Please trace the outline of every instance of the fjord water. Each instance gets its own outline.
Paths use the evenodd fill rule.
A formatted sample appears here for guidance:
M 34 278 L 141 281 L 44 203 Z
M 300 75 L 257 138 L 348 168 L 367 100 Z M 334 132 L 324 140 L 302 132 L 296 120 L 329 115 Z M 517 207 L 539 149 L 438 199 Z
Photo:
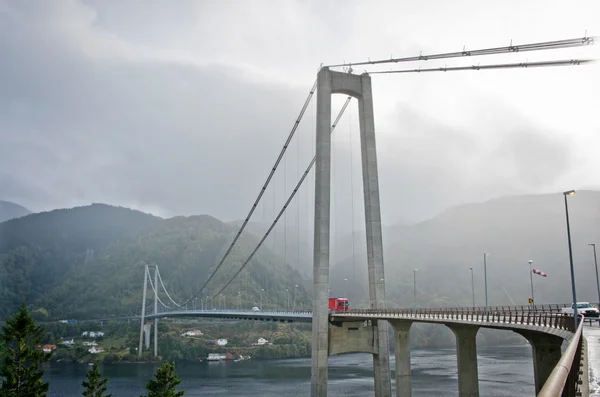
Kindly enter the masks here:
M 302 397 L 310 395 L 310 358 L 262 361 L 182 363 L 176 365 L 178 375 L 182 381 L 179 388 L 185 391 L 185 396 L 225 396 Z M 530 345 L 479 348 L 478 355 L 480 394 L 488 397 L 519 396 L 534 395 L 533 368 Z M 458 396 L 456 357 L 454 349 L 412 350 L 413 396 L 430 396 L 445 397 Z M 350 354 L 330 358 L 329 381 L 329 397 L 373 396 L 372 360 L 369 354 Z M 103 376 L 108 377 L 109 393 L 116 397 L 137 397 L 145 393 L 145 383 L 151 378 L 157 366 L 153 364 L 114 364 L 100 366 Z M 46 369 L 46 379 L 51 381 L 48 397 L 80 396 L 82 391 L 81 383 L 89 366 L 80 364 L 50 364 Z M 392 356 L 392 369 L 394 364 Z

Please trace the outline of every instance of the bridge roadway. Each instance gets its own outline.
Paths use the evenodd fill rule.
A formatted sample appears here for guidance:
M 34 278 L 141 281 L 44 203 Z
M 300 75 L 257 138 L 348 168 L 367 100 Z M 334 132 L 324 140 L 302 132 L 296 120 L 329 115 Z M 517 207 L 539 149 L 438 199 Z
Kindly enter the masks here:
M 542 319 L 541 313 L 546 313 L 546 310 L 530 311 L 525 307 L 488 308 L 488 318 L 483 307 L 474 310 L 469 308 L 427 309 L 387 309 L 383 310 L 371 309 L 356 309 L 343 313 L 331 312 L 329 321 L 333 323 L 344 322 L 357 322 L 373 320 L 401 321 L 450 325 L 468 325 L 496 329 L 541 332 L 567 339 L 573 333 L 565 328 L 559 328 L 553 323 L 535 323 L 536 318 Z M 144 315 L 146 320 L 165 318 L 194 318 L 198 317 L 237 320 L 241 320 L 312 323 L 312 311 L 267 311 L 233 310 L 225 310 L 185 310 L 164 312 Z M 549 311 L 559 318 L 564 317 L 554 308 Z
M 412 323 L 431 323 L 446 326 L 452 330 L 456 338 L 459 384 L 459 396 L 479 397 L 477 361 L 476 335 L 479 328 L 501 329 L 519 333 L 532 345 L 536 395 L 539 393 L 561 359 L 561 347 L 564 341 L 574 339 L 573 317 L 560 313 L 561 305 L 547 305 L 540 307 L 500 307 L 480 308 L 398 309 L 353 309 L 346 312 L 330 312 L 329 317 L 330 326 L 328 355 L 358 352 L 378 354 L 378 338 L 377 321 L 384 320 L 394 327 L 396 363 L 396 391 L 398 396 L 411 396 L 410 346 L 409 333 Z M 162 318 L 210 318 L 240 320 L 311 323 L 313 318 L 312 311 L 262 311 L 240 310 L 178 310 L 145 315 L 144 320 L 154 320 Z

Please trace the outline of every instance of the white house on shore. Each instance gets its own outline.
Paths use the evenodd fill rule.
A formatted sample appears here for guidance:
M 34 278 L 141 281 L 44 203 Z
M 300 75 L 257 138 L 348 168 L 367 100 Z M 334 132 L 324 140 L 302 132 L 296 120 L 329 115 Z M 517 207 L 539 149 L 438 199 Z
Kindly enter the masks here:
M 267 340 L 263 338 L 259 338 L 257 342 L 253 345 L 260 346 L 267 344 L 271 344 Z
M 226 346 L 228 342 L 228 340 L 223 338 L 217 340 L 217 345 L 222 346 Z

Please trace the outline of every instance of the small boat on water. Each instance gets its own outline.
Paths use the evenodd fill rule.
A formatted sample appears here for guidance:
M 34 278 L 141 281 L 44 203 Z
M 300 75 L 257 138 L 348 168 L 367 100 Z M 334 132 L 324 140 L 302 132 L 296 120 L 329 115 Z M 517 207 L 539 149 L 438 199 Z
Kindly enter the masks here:
M 233 355 L 229 353 L 225 354 L 215 353 L 209 353 L 208 358 L 207 356 L 207 361 L 216 361 L 229 360 L 233 360 L 234 358 L 234 356 Z

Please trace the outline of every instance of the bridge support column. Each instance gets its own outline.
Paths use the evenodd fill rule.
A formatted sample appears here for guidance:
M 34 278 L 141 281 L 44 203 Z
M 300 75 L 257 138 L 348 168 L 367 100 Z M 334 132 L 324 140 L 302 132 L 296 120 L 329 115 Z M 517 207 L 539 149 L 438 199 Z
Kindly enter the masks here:
M 478 376 L 476 337 L 479 327 L 463 325 L 450 325 L 446 324 L 453 332 L 456 338 L 456 342 L 458 373 L 459 397 L 479 397 Z
M 157 306 L 158 304 L 158 298 L 157 294 L 158 286 L 158 267 L 155 268 L 154 281 L 154 314 L 156 315 L 158 312 Z M 158 331 L 158 320 L 156 317 L 153 322 L 154 324 L 154 338 L 153 342 L 154 352 L 154 357 L 158 356 L 157 350 L 158 346 L 157 347 Z
M 532 347 L 534 371 L 534 375 L 535 391 L 537 395 L 541 389 L 561 357 L 561 348 L 564 338 L 539 332 L 515 331 L 527 339 Z
M 140 331 L 138 351 L 138 358 L 141 358 L 143 346 L 143 335 L 144 331 L 145 311 L 146 297 L 147 287 L 148 267 L 149 266 L 145 265 L 144 272 L 143 294 L 142 301 L 142 306 L 140 320 Z
M 331 106 L 332 84 L 328 69 L 323 69 L 318 73 L 317 106 L 315 184 L 314 234 L 313 299 L 312 345 L 311 392 L 311 397 L 327 397 L 328 370 L 329 318 L 328 300 L 329 280 L 330 216 L 330 196 L 331 142 Z
M 150 346 L 150 342 L 151 330 L 152 323 L 145 323 L 143 329 L 144 335 L 144 339 L 146 350 L 149 350 Z
M 392 323 L 395 333 L 395 358 L 396 380 L 396 397 L 412 397 L 411 363 L 410 350 L 410 328 L 413 322 L 407 321 L 394 321 Z
M 382 232 L 376 146 L 371 78 L 367 73 L 360 75 L 361 94 L 358 98 L 362 165 L 363 186 L 365 214 L 370 308 L 385 309 L 385 296 L 384 271 Z M 383 320 L 377 320 L 378 338 L 378 354 L 374 355 L 375 397 L 391 397 L 391 379 L 389 357 L 389 347 L 388 322 Z

